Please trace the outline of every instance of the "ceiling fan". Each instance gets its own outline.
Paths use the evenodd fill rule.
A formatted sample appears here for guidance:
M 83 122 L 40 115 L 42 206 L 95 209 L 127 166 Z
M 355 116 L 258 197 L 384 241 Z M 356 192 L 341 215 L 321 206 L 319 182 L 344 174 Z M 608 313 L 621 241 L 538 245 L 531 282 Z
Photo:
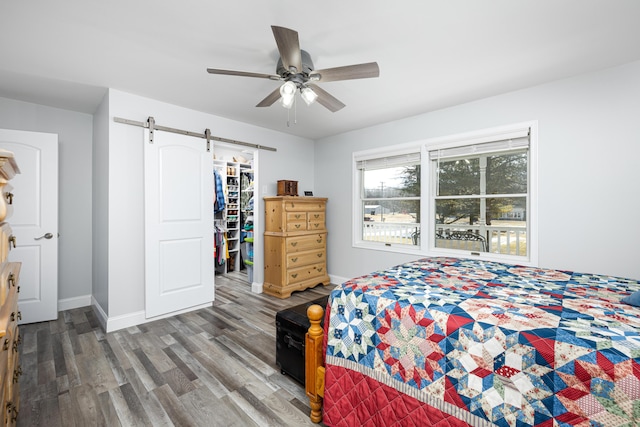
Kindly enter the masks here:
M 303 100 L 309 105 L 316 101 L 334 113 L 346 105 L 320 87 L 316 83 L 355 79 L 379 77 L 379 65 L 374 62 L 331 68 L 320 70 L 315 70 L 309 53 L 300 49 L 297 31 L 277 26 L 271 26 L 280 56 L 276 68 L 276 74 L 268 74 L 249 72 L 207 68 L 208 73 L 215 74 L 262 78 L 285 82 L 277 88 L 255 106 L 260 107 L 269 107 L 280 98 L 285 108 L 291 108 L 298 89 Z

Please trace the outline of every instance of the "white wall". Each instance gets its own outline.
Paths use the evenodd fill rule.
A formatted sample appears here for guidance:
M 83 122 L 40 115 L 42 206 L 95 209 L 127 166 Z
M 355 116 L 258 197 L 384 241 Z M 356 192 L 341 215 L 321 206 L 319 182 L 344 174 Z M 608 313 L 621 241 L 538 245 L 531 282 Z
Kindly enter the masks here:
M 107 93 L 93 116 L 93 147 L 92 170 L 93 176 L 92 195 L 93 217 L 92 225 L 93 235 L 92 262 L 93 260 L 92 306 L 99 307 L 103 311 L 102 316 L 106 316 L 109 310 L 109 277 L 108 273 L 109 225 L 108 219 L 109 171 L 109 93 Z
M 92 186 L 92 119 L 91 115 L 8 99 L 0 97 L 0 128 L 59 134 L 59 230 L 60 236 L 58 240 L 59 259 L 58 270 L 58 302 L 61 309 L 89 305 L 91 295 L 92 265 L 90 249 L 92 245 L 92 206 L 91 202 Z
M 139 316 L 144 310 L 144 265 L 143 128 L 114 122 L 115 117 L 145 122 L 152 115 L 158 125 L 198 132 L 210 128 L 212 135 L 277 148 L 276 152 L 260 150 L 258 177 L 260 184 L 258 197 L 275 194 L 277 179 L 297 179 L 305 189 L 314 187 L 313 141 L 265 129 L 114 90 L 109 90 L 108 99 L 108 194 L 108 254 L 99 263 L 108 263 L 108 308 L 101 307 L 109 317 L 127 323 L 126 316 Z M 263 282 L 262 243 L 259 239 L 254 247 L 255 259 L 254 281 Z M 264 231 L 264 220 L 260 228 L 255 231 L 259 237 Z M 102 174 L 106 172 L 103 167 L 98 173 Z M 97 159 L 105 165 L 106 159 Z M 255 212 L 263 217 L 264 212 Z
M 317 141 L 315 150 L 316 192 L 329 197 L 327 219 L 328 231 L 328 268 L 332 276 L 351 277 L 410 260 L 412 256 L 352 248 L 351 243 L 351 156 L 354 151 L 449 135 L 531 120 L 539 120 L 539 266 L 590 273 L 607 274 L 640 279 L 640 264 L 638 260 L 640 199 L 638 189 L 640 176 L 640 61 L 623 66 L 571 78 L 381 125 L 343 134 Z

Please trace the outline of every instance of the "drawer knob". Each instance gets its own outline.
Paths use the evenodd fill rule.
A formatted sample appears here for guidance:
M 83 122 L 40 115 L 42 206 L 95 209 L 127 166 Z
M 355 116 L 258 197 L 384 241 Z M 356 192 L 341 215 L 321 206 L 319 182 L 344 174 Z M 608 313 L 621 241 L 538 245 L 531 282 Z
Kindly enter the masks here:
M 9 236 L 9 246 L 10 248 L 12 244 L 14 249 L 15 247 L 16 249 L 16 238 L 13 234 L 10 238 Z
M 318 219 L 320 215 L 318 214 L 314 214 L 314 216 L 317 220 Z
M 293 263 L 297 262 L 298 258 L 297 257 L 290 259 L 293 261 L 291 262 L 295 262 Z
M 295 228 L 300 228 L 300 224 L 295 224 Z
M 12 201 L 13 201 L 14 194 L 10 192 L 6 192 L 5 195 L 5 197 L 9 205 L 12 205 Z
M 291 242 L 291 244 L 293 247 L 297 246 L 297 242 Z
M 293 279 L 297 278 L 298 274 L 296 273 L 295 273 L 291 275 Z
M 3 345 L 3 351 L 7 351 L 9 348 L 9 341 L 6 337 Z
M 12 273 L 10 273 L 8 279 L 8 284 L 12 287 L 16 286 L 15 285 L 15 275 Z
M 321 243 L 322 242 L 322 238 L 320 238 L 316 240 L 318 242 L 316 243 Z
M 298 219 L 302 216 L 300 214 L 296 214 L 295 217 L 297 219 Z
M 22 371 L 20 366 L 17 366 L 19 367 L 15 370 L 14 371 L 13 379 L 13 383 L 18 383 L 19 379 L 19 378 L 22 374 Z
M 322 257 L 322 252 L 321 252 L 317 254 L 317 257 L 320 258 Z

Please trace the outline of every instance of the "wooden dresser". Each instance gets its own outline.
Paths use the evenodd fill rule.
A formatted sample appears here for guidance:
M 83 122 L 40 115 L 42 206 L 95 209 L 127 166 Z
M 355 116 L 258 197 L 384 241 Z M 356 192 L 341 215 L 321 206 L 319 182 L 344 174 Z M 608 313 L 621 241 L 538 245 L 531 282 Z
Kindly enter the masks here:
M 327 232 L 325 224 L 325 215 L 327 198 L 286 196 L 265 197 L 265 219 L 264 250 L 265 272 L 263 292 L 281 298 L 288 298 L 293 291 L 303 290 L 320 284 L 328 285 L 330 281 L 326 266 L 326 242 Z
M 21 340 L 18 327 L 18 321 L 22 317 L 17 306 L 19 287 L 19 276 L 21 263 L 7 262 L 7 257 L 11 246 L 15 247 L 16 241 L 7 220 L 12 212 L 13 196 L 9 182 L 19 170 L 12 154 L 5 150 L 0 149 L 0 222 L 0 379 L 0 394 L 2 405 L 2 425 L 12 425 L 16 424 L 19 408 L 19 391 L 18 380 L 21 374 L 18 346 Z

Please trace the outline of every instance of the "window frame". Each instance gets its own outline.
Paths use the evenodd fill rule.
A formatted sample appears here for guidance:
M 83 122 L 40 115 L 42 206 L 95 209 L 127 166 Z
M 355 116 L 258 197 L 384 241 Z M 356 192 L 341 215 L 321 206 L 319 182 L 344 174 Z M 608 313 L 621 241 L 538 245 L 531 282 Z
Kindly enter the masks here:
M 538 120 L 528 121 L 441 137 L 433 138 L 381 148 L 360 151 L 352 153 L 352 169 L 353 173 L 352 190 L 353 209 L 352 226 L 352 247 L 423 256 L 436 256 L 471 257 L 486 260 L 525 265 L 537 265 L 538 258 Z M 527 127 L 529 131 L 527 193 L 526 199 L 527 209 L 527 254 L 523 256 L 501 254 L 435 247 L 435 182 L 429 152 L 435 150 L 482 143 L 504 139 L 509 139 L 509 135 L 522 132 Z M 420 200 L 421 216 L 419 220 L 421 237 L 418 245 L 412 246 L 402 244 L 392 245 L 379 242 L 363 241 L 362 236 L 362 229 L 364 221 L 364 213 L 362 207 L 362 185 L 360 172 L 357 168 L 357 161 L 409 153 L 414 153 L 419 150 L 421 155 L 421 191 Z
M 391 147 L 387 147 L 356 152 L 352 154 L 352 194 L 353 206 L 352 211 L 354 214 L 352 217 L 352 245 L 359 248 L 383 250 L 383 251 L 422 255 L 421 245 L 393 244 L 389 243 L 369 241 L 362 238 L 362 231 L 364 224 L 364 213 L 363 209 L 364 191 L 361 172 L 357 166 L 360 161 L 407 154 L 420 153 L 421 179 L 421 193 L 419 197 L 421 210 L 425 207 L 424 202 L 424 180 L 425 176 L 423 168 L 424 148 L 418 141 L 406 144 L 401 144 Z M 421 214 L 420 221 L 424 216 Z M 422 221 L 419 226 L 422 227 Z

